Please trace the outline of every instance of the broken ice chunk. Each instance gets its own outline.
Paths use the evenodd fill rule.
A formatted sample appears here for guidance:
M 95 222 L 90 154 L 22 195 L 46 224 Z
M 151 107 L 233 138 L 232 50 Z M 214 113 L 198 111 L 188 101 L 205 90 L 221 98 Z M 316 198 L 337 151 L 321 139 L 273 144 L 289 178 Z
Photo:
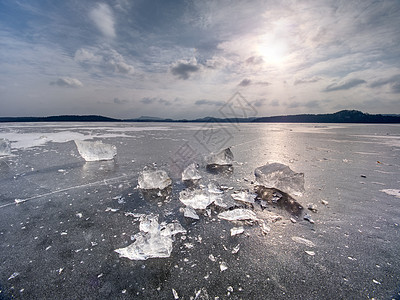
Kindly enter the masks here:
M 262 185 L 268 188 L 275 188 L 289 194 L 300 195 L 304 192 L 304 173 L 296 173 L 287 166 L 283 164 L 277 163 L 272 163 L 260 167 L 255 169 L 255 174 L 256 178 L 260 185 Z
M 162 170 L 156 170 L 152 168 L 149 168 L 145 167 L 141 173 L 139 175 L 138 180 L 138 184 L 141 189 L 160 189 L 160 190 L 164 189 L 170 185 L 172 184 L 172 181 L 169 177 L 166 171 Z
M 257 194 L 252 193 L 245 191 L 240 191 L 240 192 L 232 194 L 231 196 L 234 200 L 239 201 L 240 201 L 253 204 L 255 201 L 256 196 L 257 198 Z
M 232 165 L 234 157 L 233 158 L 233 154 L 230 149 L 231 148 L 227 148 L 217 153 L 212 153 L 206 157 L 206 161 L 207 165 L 213 165 L 228 166 Z
M 233 236 L 241 234 L 245 231 L 244 230 L 243 226 L 239 226 L 241 227 L 234 227 L 230 229 L 231 236 Z
M 309 247 L 313 247 L 316 245 L 313 242 L 304 238 L 299 237 L 295 236 L 294 237 L 293 235 L 292 240 L 298 243 L 303 244 Z
M 115 145 L 105 144 L 101 141 L 86 141 L 74 140 L 76 145 L 79 153 L 86 161 L 94 161 L 111 160 L 115 157 L 117 153 Z
M 179 196 L 179 200 L 184 204 L 194 209 L 206 209 L 214 200 L 207 191 L 200 189 L 188 189 L 180 192 Z
M 224 219 L 229 221 L 244 220 L 257 220 L 257 216 L 256 215 L 253 211 L 246 209 L 239 209 L 230 210 L 223 212 L 218 215 L 218 218 Z
M 7 139 L 0 138 L 0 156 L 4 156 L 12 154 L 11 153 L 11 144 L 9 140 Z
M 191 163 L 182 173 L 182 181 L 189 180 L 198 180 L 202 178 L 195 163 Z
M 199 220 L 199 217 L 196 212 L 192 207 L 185 207 L 184 212 L 184 217 L 195 219 Z
M 21 274 L 19 272 L 15 272 L 12 274 L 11 275 L 8 279 L 9 280 L 13 279 L 19 276 Z
M 312 224 L 314 224 L 314 220 L 312 218 L 309 214 L 305 214 L 303 217 L 304 220 L 308 221 Z
M 225 262 L 221 262 L 220 265 L 220 271 L 222 272 L 228 269 L 228 267 L 226 263 Z

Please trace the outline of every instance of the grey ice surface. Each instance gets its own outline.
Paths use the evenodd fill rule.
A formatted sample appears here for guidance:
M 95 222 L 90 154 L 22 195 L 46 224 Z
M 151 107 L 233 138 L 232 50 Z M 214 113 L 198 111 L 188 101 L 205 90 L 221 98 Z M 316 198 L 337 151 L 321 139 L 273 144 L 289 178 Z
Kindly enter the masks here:
M 400 206 L 398 195 L 400 176 L 399 125 L 380 125 L 310 124 L 240 124 L 240 130 L 235 126 L 225 123 L 223 132 L 230 132 L 228 143 L 236 159 L 230 167 L 209 170 L 200 163 L 199 170 L 202 177 L 197 188 L 212 190 L 220 197 L 219 206 L 214 203 L 204 210 L 196 210 L 199 220 L 185 217 L 179 195 L 182 190 L 193 188 L 182 182 L 182 172 L 189 164 L 202 161 L 205 156 L 222 148 L 217 139 L 206 138 L 210 132 L 205 124 L 50 123 L 42 124 L 0 124 L 0 137 L 11 141 L 12 155 L 0 157 L 0 298 L 31 299 L 175 299 L 216 299 L 322 299 L 390 299 L 397 296 L 400 286 L 400 247 L 399 242 Z M 293 195 L 314 220 L 313 224 L 270 203 L 234 201 L 231 195 L 235 191 L 254 191 L 255 168 L 275 162 L 284 164 L 305 176 L 305 191 L 301 198 Z M 133 243 L 132 236 L 140 232 L 141 218 L 152 214 L 159 216 L 158 223 L 161 229 L 177 220 L 188 233 L 172 235 L 172 250 L 169 257 L 132 260 L 120 256 L 113 250 L 124 248 Z M 117 154 L 113 160 L 87 162 L 80 156 L 74 143 L 75 139 L 100 141 L 117 147 Z M 161 192 L 137 188 L 139 174 L 150 163 L 167 172 L 173 183 Z M 248 209 L 264 222 L 230 221 L 218 218 L 219 214 L 237 208 Z M 242 234 L 230 235 L 233 227 L 245 229 Z M 310 203 L 319 207 L 316 212 L 306 209 Z

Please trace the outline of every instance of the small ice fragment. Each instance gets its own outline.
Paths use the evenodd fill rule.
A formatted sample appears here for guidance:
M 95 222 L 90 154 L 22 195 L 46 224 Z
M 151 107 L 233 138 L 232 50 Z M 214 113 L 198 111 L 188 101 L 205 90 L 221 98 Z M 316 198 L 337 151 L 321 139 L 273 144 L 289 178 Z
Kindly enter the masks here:
M 213 254 L 210 254 L 209 257 L 210 260 L 214 262 L 216 261 L 216 259 Z
M 160 190 L 164 189 L 172 184 L 172 180 L 169 177 L 166 171 L 162 170 L 157 170 L 150 168 L 146 168 L 146 166 L 140 174 L 139 173 L 138 184 L 141 189 L 160 189 Z
M 101 273 L 96 277 L 100 278 L 105 274 Z
M 255 169 L 255 175 L 258 183 L 268 188 L 275 188 L 280 190 L 289 194 L 300 195 L 304 192 L 304 173 L 296 173 L 287 166 L 283 164 L 277 163 L 272 163 L 260 167 Z
M 19 272 L 15 272 L 12 274 L 11 275 L 8 279 L 9 280 L 13 279 L 19 276 L 21 274 Z
M 230 210 L 223 212 L 218 215 L 218 218 L 224 219 L 229 221 L 244 220 L 257 220 L 257 218 L 256 214 L 252 211 L 251 210 L 238 208 L 239 209 Z
M 321 200 L 321 203 L 326 206 L 329 204 L 328 201 L 324 200 Z
M 373 280 L 372 279 L 373 283 L 381 285 L 381 282 L 378 281 L 374 279 Z
M 179 296 L 176 290 L 172 288 L 172 292 L 174 297 L 174 299 L 179 299 Z
M 316 205 L 312 203 L 308 204 L 308 209 L 313 212 L 316 213 L 318 210 Z
M 316 245 L 313 242 L 304 238 L 298 237 L 297 236 L 293 236 L 292 239 L 294 241 L 297 243 L 303 244 L 309 247 L 313 247 Z
M 65 268 L 61 268 L 57 270 L 59 275 L 60 274 L 61 274 L 64 269 Z
M 192 218 L 193 219 L 197 219 L 198 221 L 199 217 L 196 212 L 192 207 L 185 207 L 184 210 L 184 217 Z
M 13 200 L 16 202 L 14 203 L 18 204 L 26 202 L 28 200 L 20 199 L 17 198 Z
M 231 196 L 234 200 L 239 201 L 240 201 L 253 204 L 256 201 L 254 201 L 257 196 L 257 194 L 244 191 L 239 191 L 241 192 L 231 194 Z
M 83 216 L 83 214 L 82 213 L 78 213 L 75 215 L 79 218 L 82 218 Z
M 400 190 L 398 189 L 382 189 L 384 190 L 380 190 L 380 191 L 385 193 L 389 195 L 396 196 L 394 197 L 400 198 Z
M 297 223 L 296 218 L 295 220 L 292 216 L 290 219 L 290 221 L 293 223 Z
M 306 214 L 305 214 L 303 218 L 303 219 L 308 221 L 313 224 L 314 224 L 314 221 L 310 215 Z
M 53 246 L 49 246 L 45 248 L 45 251 L 47 251 Z
M 197 180 L 202 178 L 198 170 L 198 167 L 196 163 L 191 163 L 182 173 L 182 181 L 189 180 Z
M 0 138 L 0 156 L 4 156 L 12 154 L 11 153 L 11 144 L 9 140 L 7 139 Z
M 105 144 L 101 141 L 86 141 L 74 140 L 76 145 L 79 153 L 86 161 L 94 161 L 111 160 L 115 157 L 117 153 L 115 145 Z
M 58 172 L 61 173 L 65 173 L 67 171 L 64 169 L 59 169 Z
M 314 256 L 315 254 L 315 252 L 313 251 L 307 251 L 306 249 L 305 253 L 311 256 Z
M 224 165 L 228 166 L 232 165 L 234 157 L 233 158 L 233 154 L 230 149 L 231 148 L 227 148 L 217 153 L 212 153 L 206 157 L 206 161 L 207 165 Z
M 220 265 L 220 271 L 222 272 L 228 269 L 228 267 L 226 263 L 225 262 L 221 262 Z
M 233 292 L 234 290 L 232 286 L 229 286 L 227 289 L 228 292 Z
M 191 207 L 194 209 L 206 209 L 214 200 L 210 195 L 208 191 L 200 189 L 188 189 L 180 192 L 179 196 L 179 200 L 184 204 L 187 206 Z
M 115 200 L 117 200 L 118 204 L 124 204 L 125 202 L 125 198 L 121 195 L 119 195 L 112 198 Z
M 107 207 L 105 211 L 106 212 L 110 212 L 108 211 L 112 212 L 116 212 L 120 210 L 116 208 Z
M 231 236 L 233 236 L 241 234 L 244 232 L 244 228 L 241 226 L 239 227 L 234 227 L 230 229 Z
M 67 235 L 69 233 L 65 232 L 61 232 L 60 236 L 61 235 Z
M 239 252 L 240 248 L 240 244 L 237 245 L 233 248 L 231 252 L 233 253 L 231 254 L 235 254 Z
M 268 234 L 270 232 L 270 228 L 265 221 L 260 221 L 259 226 L 260 224 L 261 229 L 264 234 Z

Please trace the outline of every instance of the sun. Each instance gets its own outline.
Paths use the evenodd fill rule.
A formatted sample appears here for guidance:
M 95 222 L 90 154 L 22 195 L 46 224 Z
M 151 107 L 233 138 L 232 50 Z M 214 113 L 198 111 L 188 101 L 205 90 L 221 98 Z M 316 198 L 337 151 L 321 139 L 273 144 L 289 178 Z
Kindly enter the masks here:
M 278 66 L 283 64 L 287 58 L 287 54 L 288 48 L 286 43 L 282 40 L 271 38 L 263 38 L 258 42 L 257 47 L 257 52 L 259 56 L 261 56 L 266 64 Z

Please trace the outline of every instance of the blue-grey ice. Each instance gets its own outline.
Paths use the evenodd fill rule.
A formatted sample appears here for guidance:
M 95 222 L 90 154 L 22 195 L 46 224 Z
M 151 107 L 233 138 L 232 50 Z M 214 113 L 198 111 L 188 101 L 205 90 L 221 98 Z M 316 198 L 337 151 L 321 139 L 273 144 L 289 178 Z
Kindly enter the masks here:
M 101 141 L 87 141 L 75 140 L 76 145 L 79 153 L 86 161 L 93 161 L 112 160 L 116 156 L 117 152 L 115 145 L 105 144 Z
M 11 153 L 11 144 L 9 140 L 7 139 L 0 139 L 0 156 L 4 156 L 12 154 Z
M 286 165 L 279 163 L 272 163 L 260 167 L 255 169 L 255 174 L 257 182 L 261 185 L 267 188 L 275 188 L 282 191 L 286 193 L 300 196 L 304 191 L 304 173 L 297 173 L 293 171 Z
M 172 181 L 165 170 L 158 170 L 150 168 L 145 167 L 141 173 L 139 175 L 138 180 L 138 184 L 141 189 L 160 189 L 160 190 L 164 189 L 172 184 Z

